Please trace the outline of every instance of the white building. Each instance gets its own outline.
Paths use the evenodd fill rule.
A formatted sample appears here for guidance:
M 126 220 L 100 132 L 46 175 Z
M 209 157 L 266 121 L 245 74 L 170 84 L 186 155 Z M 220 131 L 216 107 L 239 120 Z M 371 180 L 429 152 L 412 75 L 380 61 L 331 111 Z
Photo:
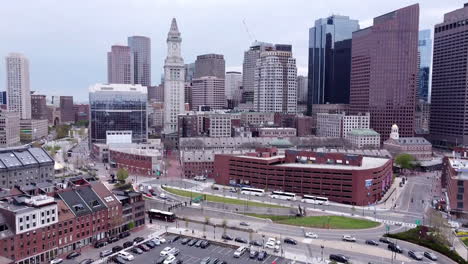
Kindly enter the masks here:
M 364 114 L 352 115 L 347 115 L 344 113 L 335 114 L 323 113 L 317 113 L 317 136 L 325 137 L 346 138 L 349 132 L 354 129 L 369 129 L 370 116 L 369 113 Z
M 39 120 L 35 119 L 24 119 L 20 120 L 20 138 L 22 142 L 29 142 L 37 140 L 46 137 L 48 134 L 48 120 L 46 119 Z
M 20 144 L 20 120 L 19 113 L 15 112 L 11 112 L 3 110 L 0 110 L 0 147 L 11 147 Z
M 230 114 L 220 113 L 211 113 L 209 114 L 210 122 L 209 126 L 210 132 L 210 137 L 231 137 L 231 119 L 234 117 Z
M 9 111 L 16 112 L 20 112 L 20 119 L 31 119 L 31 103 L 30 90 L 29 67 L 29 62 L 27 58 L 21 54 L 17 53 L 10 53 L 6 58 L 6 72 L 7 89 L 6 87 L 7 95 L 7 106 Z
M 175 18 L 173 18 L 167 40 L 167 46 L 168 48 L 164 66 L 164 133 L 167 134 L 177 132 L 178 115 L 185 113 L 185 88 L 184 83 L 185 75 L 184 71 L 185 67 L 183 59 L 181 56 L 181 35 L 178 29 L 177 23 Z
M 379 148 L 380 146 L 380 134 L 375 131 L 372 129 L 354 129 L 347 133 L 347 138 L 346 138 L 350 144 L 354 147 L 359 148 Z
M 232 100 L 234 105 L 236 105 L 241 102 L 242 92 L 241 90 L 242 86 L 242 79 L 243 77 L 241 72 L 231 71 L 230 72 L 226 72 L 225 77 L 225 96 L 227 101 Z
M 256 65 L 255 73 L 254 94 L 254 107 L 256 111 L 265 112 L 297 113 L 297 73 L 296 60 L 292 56 L 292 51 L 278 50 L 276 51 L 266 51 L 261 53 Z

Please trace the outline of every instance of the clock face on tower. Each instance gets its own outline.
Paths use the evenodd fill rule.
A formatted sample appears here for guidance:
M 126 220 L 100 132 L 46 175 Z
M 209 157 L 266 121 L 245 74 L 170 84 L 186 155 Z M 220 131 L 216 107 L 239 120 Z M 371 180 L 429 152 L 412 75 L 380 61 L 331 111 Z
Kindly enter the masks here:
M 177 46 L 179 46 L 175 43 L 172 43 L 171 47 L 173 51 L 176 51 L 177 50 Z

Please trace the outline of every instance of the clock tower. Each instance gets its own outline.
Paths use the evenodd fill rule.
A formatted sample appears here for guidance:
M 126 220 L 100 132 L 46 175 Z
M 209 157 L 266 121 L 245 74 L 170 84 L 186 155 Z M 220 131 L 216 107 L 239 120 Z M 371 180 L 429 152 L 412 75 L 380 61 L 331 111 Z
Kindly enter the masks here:
M 178 120 L 177 115 L 185 113 L 185 99 L 184 92 L 185 90 L 184 85 L 185 81 L 184 66 L 184 62 L 181 53 L 181 44 L 182 40 L 178 28 L 177 23 L 175 18 L 173 18 L 167 40 L 167 56 L 165 60 L 164 69 L 164 134 L 170 134 L 178 131 L 177 126 Z

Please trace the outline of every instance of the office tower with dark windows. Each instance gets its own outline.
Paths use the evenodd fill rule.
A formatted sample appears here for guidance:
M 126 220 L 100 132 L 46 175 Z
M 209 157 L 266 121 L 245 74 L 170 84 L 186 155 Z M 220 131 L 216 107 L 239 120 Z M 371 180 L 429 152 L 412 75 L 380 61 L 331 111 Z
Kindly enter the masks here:
M 445 14 L 443 22 L 435 25 L 434 34 L 434 44 L 433 59 L 431 100 L 430 117 L 430 134 L 432 143 L 437 146 L 448 147 L 459 145 L 468 145 L 468 113 L 467 109 L 468 101 L 468 62 L 467 58 L 468 50 L 468 3 L 464 7 Z
M 190 64 L 185 64 L 184 69 L 185 67 L 185 82 L 191 82 L 194 76 L 195 72 L 195 63 L 188 63 Z
M 198 110 L 202 106 L 207 106 L 211 109 L 223 109 L 225 106 L 225 80 L 214 76 L 205 76 L 199 78 L 193 79 L 192 83 L 191 92 L 191 102 L 190 106 L 192 110 Z
M 423 30 L 419 31 L 418 47 L 419 57 L 418 87 L 417 92 L 417 99 L 422 100 L 426 103 L 430 101 L 429 95 L 430 87 L 430 71 L 432 60 L 432 45 L 431 30 Z
M 20 119 L 31 119 L 31 107 L 30 88 L 29 65 L 29 61 L 24 55 L 17 53 L 11 53 L 5 58 L 6 63 L 7 107 L 9 111 L 16 112 L 20 113 Z
M 353 20 L 346 16 L 333 15 L 329 17 L 316 20 L 314 27 L 309 29 L 308 90 L 308 94 L 307 111 L 308 115 L 312 115 L 312 105 L 329 103 L 332 104 L 349 104 L 349 99 L 350 81 L 352 32 L 359 30 L 359 25 L 358 20 Z
M 110 52 L 108 52 L 107 61 L 108 69 L 108 83 L 125 84 L 130 84 L 134 83 L 134 79 L 133 64 L 133 56 L 130 47 L 127 46 L 113 45 Z
M 227 103 L 227 108 L 231 109 L 239 104 L 241 100 L 242 86 L 242 72 L 230 71 L 226 72 L 225 79 L 225 95 Z
M 142 143 L 147 141 L 147 88 L 141 85 L 117 84 L 97 84 L 89 87 L 90 119 L 90 143 L 106 143 L 106 132 L 120 132 L 131 133 L 132 143 Z
M 61 122 L 66 123 L 74 123 L 75 119 L 75 113 L 73 107 L 74 103 L 73 102 L 73 96 L 60 96 L 60 108 L 61 118 Z
M 243 102 L 253 102 L 254 98 L 255 73 L 256 65 L 257 65 L 257 61 L 260 57 L 260 53 L 267 50 L 274 50 L 274 45 L 270 43 L 258 42 L 254 42 L 247 51 L 244 52 L 243 67 L 243 90 L 242 94 Z
M 195 63 L 195 70 L 194 74 L 193 79 L 209 76 L 213 76 L 221 79 L 225 79 L 225 63 L 224 56 L 219 54 L 206 54 L 197 56 Z
M 46 95 L 32 94 L 31 97 L 31 110 L 32 108 L 31 114 L 31 118 L 34 119 L 40 120 L 44 119 L 48 119 L 48 110 L 46 100 Z
M 353 32 L 352 41 L 350 96 L 350 107 L 353 114 L 370 112 L 370 127 L 380 134 L 382 140 L 389 138 L 392 125 L 397 124 L 400 129 L 400 135 L 405 138 L 414 136 L 415 123 L 414 125 L 417 80 L 418 46 L 419 5 L 415 4 L 374 18 L 373 26 Z
M 132 36 L 128 38 L 128 46 L 132 54 L 133 60 L 133 64 L 134 84 L 140 84 L 147 87 L 151 85 L 151 42 L 150 38 L 143 36 Z

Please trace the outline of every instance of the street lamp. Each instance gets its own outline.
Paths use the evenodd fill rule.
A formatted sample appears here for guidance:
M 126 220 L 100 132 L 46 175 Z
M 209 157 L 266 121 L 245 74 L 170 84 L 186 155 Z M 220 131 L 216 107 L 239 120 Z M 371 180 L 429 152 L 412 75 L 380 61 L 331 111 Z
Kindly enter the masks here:
M 324 245 L 321 245 L 321 260 L 323 261 L 324 260 L 323 257 Z

